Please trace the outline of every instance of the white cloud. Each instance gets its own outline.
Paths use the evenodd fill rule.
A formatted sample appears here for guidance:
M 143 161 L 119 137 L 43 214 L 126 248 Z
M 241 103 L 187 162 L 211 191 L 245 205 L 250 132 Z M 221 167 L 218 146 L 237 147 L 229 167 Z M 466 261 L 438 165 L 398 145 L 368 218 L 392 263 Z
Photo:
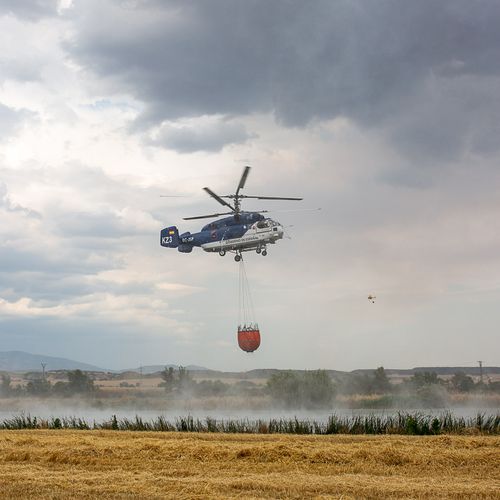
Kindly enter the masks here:
M 0 298 L 0 312 L 4 315 L 13 315 L 25 317 L 34 317 L 45 316 L 64 317 L 73 316 L 89 310 L 88 305 L 84 304 L 57 305 L 53 306 L 39 306 L 31 299 L 27 297 L 24 297 L 14 302 L 10 302 Z
M 387 75 L 378 75 L 376 93 L 391 97 L 374 106 L 384 117 L 379 127 L 356 111 L 358 103 L 332 114 L 331 106 L 347 96 L 327 94 L 324 109 L 320 107 L 324 87 L 332 83 L 317 64 L 316 37 L 303 46 L 294 28 L 273 30 L 273 9 L 256 15 L 240 34 L 264 17 L 272 23 L 261 29 L 303 51 L 298 56 L 310 73 L 299 76 L 289 73 L 295 66 L 276 52 L 260 54 L 267 37 L 239 38 L 236 52 L 223 45 L 238 33 L 205 31 L 221 20 L 195 3 L 191 12 L 164 10 L 163 3 L 150 2 L 133 11 L 111 2 L 67 3 L 60 17 L 31 18 L 0 16 L 1 38 L 15 41 L 0 57 L 3 79 L 0 95 L 9 136 L 0 149 L 0 311 L 8 349 L 42 345 L 46 352 L 80 358 L 104 366 L 161 362 L 194 363 L 224 369 L 278 367 L 350 369 L 364 367 L 454 363 L 466 348 L 472 357 L 495 351 L 499 316 L 491 304 L 498 298 L 499 241 L 496 218 L 499 208 L 498 152 L 488 137 L 497 114 L 496 105 L 484 106 L 498 99 L 495 68 L 475 59 L 466 39 L 461 46 L 467 53 L 460 64 L 445 64 L 453 47 L 438 55 L 437 76 L 412 80 L 411 92 L 388 94 L 379 85 Z M 200 189 L 207 185 L 220 195 L 234 192 L 244 164 L 254 166 L 244 193 L 274 196 L 305 196 L 301 204 L 245 200 L 246 210 L 277 209 L 270 214 L 289 228 L 292 237 L 270 248 L 268 258 L 248 254 L 246 261 L 263 338 L 262 347 L 253 357 L 242 358 L 236 347 L 235 332 L 238 313 L 237 266 L 232 260 L 196 250 L 188 255 L 159 247 L 159 230 L 171 224 L 194 233 L 203 225 L 200 221 L 182 221 L 182 217 L 214 212 L 220 207 Z M 208 51 L 202 68 L 157 66 L 166 49 L 174 62 L 190 54 L 199 62 L 199 53 L 190 51 L 192 23 L 205 29 L 200 35 L 222 49 L 218 52 Z M 372 64 L 348 71 L 351 92 L 359 92 L 368 113 L 372 82 L 364 77 Z M 267 78 L 258 62 L 272 55 L 281 74 L 274 105 L 262 81 Z M 162 77 L 182 74 L 193 78 L 177 84 L 180 94 L 162 85 Z M 108 12 L 131 24 L 109 33 Z M 412 74 L 427 63 L 409 58 L 398 62 Z M 321 212 L 278 212 L 302 207 L 323 207 Z M 178 51 L 164 46 L 165 36 L 180 43 Z M 316 96 L 305 93 L 312 78 L 318 83 Z M 249 58 L 220 58 L 221 54 L 238 55 L 247 47 Z M 483 342 L 479 346 L 471 333 L 476 322 Z M 359 45 L 363 64 L 370 61 L 368 48 Z M 101 65 L 117 54 L 118 68 Z M 69 39 L 80 44 L 83 55 L 67 44 Z M 423 337 L 425 347 L 414 348 L 412 340 Z M 426 124 L 438 124 L 443 130 L 439 136 Z M 194 81 L 203 86 L 203 92 L 192 94 Z M 377 304 L 367 302 L 368 292 L 377 294 Z M 289 127 L 276 122 L 276 113 L 284 122 L 301 126 Z M 160 198 L 160 194 L 187 195 L 182 198 Z M 436 350 L 428 351 L 433 338 L 439 338 Z M 133 76 L 129 83 L 121 78 L 122 71 Z M 457 77 L 468 68 L 475 76 Z M 97 56 L 97 68 L 86 56 Z M 383 19 L 374 19 L 374 26 L 384 25 Z M 148 46 L 160 53 L 142 52 Z M 152 146 L 146 138 L 165 147 Z

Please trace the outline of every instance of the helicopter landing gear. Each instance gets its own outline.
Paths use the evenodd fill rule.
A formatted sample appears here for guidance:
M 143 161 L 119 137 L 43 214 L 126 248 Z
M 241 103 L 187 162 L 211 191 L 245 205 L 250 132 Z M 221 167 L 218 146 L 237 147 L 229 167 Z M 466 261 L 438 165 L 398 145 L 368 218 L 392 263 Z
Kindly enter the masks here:
M 265 256 L 267 255 L 267 251 L 265 246 L 261 247 L 257 247 L 256 249 L 256 253 L 258 254 L 262 254 L 260 255 Z
M 242 260 L 242 256 L 240 254 L 236 254 L 238 255 L 235 255 L 234 259 L 236 262 L 240 262 L 238 261 Z
M 221 257 L 225 256 L 226 252 L 225 250 L 221 250 L 220 249 L 219 254 Z

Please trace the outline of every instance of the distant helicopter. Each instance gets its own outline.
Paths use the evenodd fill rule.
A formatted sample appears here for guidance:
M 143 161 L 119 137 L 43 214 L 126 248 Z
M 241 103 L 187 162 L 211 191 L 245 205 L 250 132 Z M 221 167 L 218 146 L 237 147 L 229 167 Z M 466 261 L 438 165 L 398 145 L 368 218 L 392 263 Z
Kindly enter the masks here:
M 250 198 L 262 200 L 284 200 L 299 201 L 303 198 L 288 197 L 254 196 L 240 194 L 240 190 L 243 189 L 251 168 L 247 165 L 244 169 L 235 194 L 220 196 L 207 187 L 202 188 L 221 205 L 228 207 L 232 211 L 222 213 L 182 218 L 188 220 L 211 218 L 227 215 L 231 216 L 213 221 L 203 227 L 200 232 L 194 233 L 186 232 L 180 235 L 176 226 L 171 226 L 160 231 L 160 245 L 169 248 L 177 248 L 179 252 L 188 253 L 192 252 L 193 247 L 199 247 L 208 252 L 218 252 L 220 256 L 224 256 L 228 251 L 236 254 L 234 258 L 238 263 L 242 258 L 242 252 L 253 251 L 264 256 L 267 256 L 267 244 L 275 244 L 284 234 L 283 226 L 278 222 L 261 214 L 269 212 L 267 210 L 246 212 L 241 210 L 241 199 Z M 226 202 L 223 198 L 234 200 L 232 205 Z
M 376 296 L 370 294 L 368 297 L 367 297 L 370 302 L 375 303 Z

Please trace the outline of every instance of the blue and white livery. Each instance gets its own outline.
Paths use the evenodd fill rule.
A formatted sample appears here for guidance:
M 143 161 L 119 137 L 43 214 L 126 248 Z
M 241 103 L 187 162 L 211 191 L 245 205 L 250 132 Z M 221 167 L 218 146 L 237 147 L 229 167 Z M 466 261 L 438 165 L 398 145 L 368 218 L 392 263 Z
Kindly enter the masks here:
M 236 193 L 232 195 L 218 196 L 208 188 L 203 189 L 221 204 L 231 209 L 231 212 L 184 218 L 186 220 L 217 217 L 223 215 L 231 215 L 221 219 L 215 220 L 204 226 L 200 232 L 193 233 L 187 232 L 180 234 L 176 226 L 167 227 L 160 232 L 160 245 L 169 248 L 177 248 L 179 252 L 190 253 L 194 247 L 199 247 L 208 252 L 218 252 L 222 257 L 228 252 L 236 253 L 235 260 L 240 262 L 242 252 L 255 251 L 263 256 L 267 255 L 267 246 L 283 238 L 284 233 L 282 225 L 278 222 L 261 214 L 268 211 L 246 212 L 241 210 L 241 198 L 249 198 L 275 200 L 299 200 L 303 198 L 291 198 L 243 195 L 239 193 L 244 186 L 251 167 L 245 167 L 239 184 Z M 234 206 L 222 199 L 227 198 L 234 200 Z

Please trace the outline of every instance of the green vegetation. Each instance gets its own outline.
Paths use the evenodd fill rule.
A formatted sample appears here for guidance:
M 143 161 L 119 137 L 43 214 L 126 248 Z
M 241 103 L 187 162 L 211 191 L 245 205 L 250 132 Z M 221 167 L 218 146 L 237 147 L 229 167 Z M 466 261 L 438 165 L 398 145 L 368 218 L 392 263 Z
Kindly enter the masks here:
M 500 414 L 494 415 L 477 414 L 474 418 L 455 417 L 448 412 L 438 416 L 427 415 L 419 413 L 400 413 L 395 415 L 342 416 L 332 415 L 324 422 L 304 419 L 236 420 L 220 420 L 209 418 L 202 420 L 190 416 L 179 418 L 172 422 L 161 416 L 151 421 L 147 421 L 138 416 L 133 419 L 124 418 L 118 419 L 115 414 L 107 421 L 90 423 L 81 418 L 71 417 L 44 419 L 23 414 L 0 422 L 0 430 L 45 429 L 102 430 L 179 432 L 269 434 L 312 434 L 322 435 L 335 434 L 392 434 L 415 435 L 464 434 L 472 432 L 483 434 L 500 434 Z
M 454 375 L 450 382 L 453 389 L 459 392 L 465 393 L 470 392 L 474 390 L 475 386 L 473 379 L 469 376 L 468 376 L 461 372 L 454 374 Z
M 461 372 L 456 373 L 449 379 L 440 378 L 435 372 L 426 371 L 416 373 L 397 384 L 390 381 L 387 376 L 383 367 L 379 367 L 371 373 L 353 373 L 339 376 L 336 382 L 339 395 L 345 399 L 355 395 L 367 397 L 363 399 L 353 400 L 352 407 L 384 408 L 417 406 L 435 408 L 441 408 L 449 405 L 451 397 L 462 395 L 489 395 L 500 394 L 500 383 L 487 381 L 489 383 L 476 382 L 470 377 Z
M 10 375 L 2 375 L 0 390 L 0 397 L 30 396 L 31 397 L 47 397 L 51 396 L 68 397 L 75 395 L 89 395 L 93 393 L 97 390 L 90 376 L 81 370 L 67 371 L 67 382 L 59 381 L 53 384 L 40 374 L 27 374 L 28 381 L 24 387 L 18 386 L 12 387 Z
M 335 386 L 330 376 L 323 370 L 316 371 L 298 373 L 290 371 L 277 373 L 272 375 L 267 382 L 267 389 L 274 402 L 289 408 L 305 407 L 310 408 L 330 407 L 335 396 Z
M 192 389 L 196 382 L 194 382 L 190 373 L 185 367 L 179 366 L 177 370 L 172 367 L 165 367 L 165 369 L 159 374 L 163 380 L 162 385 L 167 393 L 181 393 L 186 391 Z
M 11 377 L 7 374 L 2 374 L 1 377 L 0 392 L 0 396 L 3 397 L 9 397 L 11 394 L 13 390 L 11 386 Z
M 191 401 L 199 407 L 214 408 L 221 404 L 227 407 L 249 407 L 262 409 L 266 407 L 299 408 L 313 409 L 338 407 L 380 409 L 389 408 L 445 408 L 455 404 L 466 404 L 480 398 L 488 406 L 497 407 L 500 400 L 500 382 L 486 378 L 484 384 L 461 372 L 440 377 L 434 371 L 419 371 L 410 376 L 391 378 L 383 366 L 371 371 L 366 370 L 347 373 L 322 370 L 310 371 L 288 370 L 266 370 L 259 374 L 252 373 L 253 378 L 245 379 L 246 374 L 231 374 L 225 379 L 203 379 L 198 373 L 188 371 L 185 367 L 167 367 L 160 372 L 143 376 L 135 372 L 119 373 L 84 372 L 80 370 L 51 372 L 44 374 L 37 372 L 10 375 L 6 373 L 0 374 L 0 398 L 19 398 L 28 397 L 60 399 L 69 398 L 82 398 L 96 405 L 138 405 L 158 408 L 166 403 L 173 406 Z

